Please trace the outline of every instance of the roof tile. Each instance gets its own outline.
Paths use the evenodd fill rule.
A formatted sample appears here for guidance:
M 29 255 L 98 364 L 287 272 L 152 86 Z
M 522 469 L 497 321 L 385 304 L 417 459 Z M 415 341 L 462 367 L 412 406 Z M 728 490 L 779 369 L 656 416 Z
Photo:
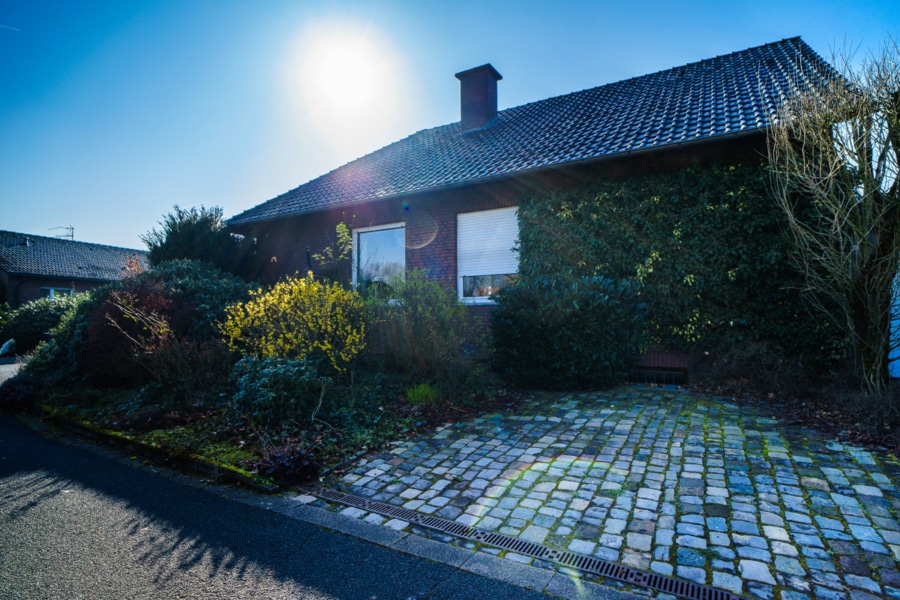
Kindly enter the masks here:
M 122 279 L 126 274 L 127 260 L 135 256 L 144 268 L 150 268 L 145 251 L 68 240 L 6 231 L 0 231 L 0 269 L 12 275 L 38 276 L 65 279 L 101 281 L 113 281 Z

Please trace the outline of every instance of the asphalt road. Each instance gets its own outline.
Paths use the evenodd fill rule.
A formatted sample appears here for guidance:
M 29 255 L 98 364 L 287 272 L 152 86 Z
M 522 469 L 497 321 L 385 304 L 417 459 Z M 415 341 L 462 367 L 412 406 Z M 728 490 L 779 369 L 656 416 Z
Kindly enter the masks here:
M 85 449 L 40 436 L 10 416 L 0 414 L 0 599 L 90 599 L 263 598 L 370 599 L 535 599 L 547 596 L 398 552 L 240 502 Z
M 20 365 L 16 363 L 0 362 L 0 384 L 12 377 L 16 374 L 18 370 Z

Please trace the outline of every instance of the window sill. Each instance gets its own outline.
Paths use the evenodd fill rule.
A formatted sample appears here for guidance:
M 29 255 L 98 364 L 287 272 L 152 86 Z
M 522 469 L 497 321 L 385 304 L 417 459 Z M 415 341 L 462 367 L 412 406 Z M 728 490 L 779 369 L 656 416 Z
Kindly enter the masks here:
M 462 304 L 472 306 L 492 306 L 498 303 L 489 297 L 465 297 L 458 299 Z

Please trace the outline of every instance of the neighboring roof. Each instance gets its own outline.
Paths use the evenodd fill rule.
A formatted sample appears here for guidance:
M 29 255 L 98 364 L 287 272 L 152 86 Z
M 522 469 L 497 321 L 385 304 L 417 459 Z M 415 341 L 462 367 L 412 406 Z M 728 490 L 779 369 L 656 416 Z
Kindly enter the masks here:
M 679 143 L 709 140 L 740 133 L 764 131 L 785 99 L 806 86 L 819 86 L 838 74 L 801 39 L 796 37 L 675 68 L 500 111 L 493 126 L 461 134 L 459 123 L 423 130 L 354 161 L 230 219 L 231 225 L 242 225 L 417 192 L 440 189 L 573 162 L 600 159 L 638 150 L 659 149 Z
M 0 269 L 12 275 L 80 280 L 113 281 L 122 279 L 126 274 L 128 259 L 136 257 L 142 268 L 147 269 L 149 265 L 145 251 L 68 240 L 60 238 L 48 237 L 4 231 L 0 231 Z

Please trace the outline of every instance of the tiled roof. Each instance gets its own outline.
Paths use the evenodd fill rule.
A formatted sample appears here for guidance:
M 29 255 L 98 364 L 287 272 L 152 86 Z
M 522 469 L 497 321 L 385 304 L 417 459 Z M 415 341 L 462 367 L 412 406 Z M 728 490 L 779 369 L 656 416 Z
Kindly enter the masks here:
M 820 85 L 838 74 L 801 39 L 796 37 L 675 68 L 500 111 L 493 126 L 461 134 L 459 123 L 423 130 L 343 166 L 232 218 L 230 224 L 241 225 L 417 192 L 440 189 L 573 162 L 603 158 L 638 150 L 655 149 L 686 142 L 708 140 L 732 134 L 764 130 L 782 103 L 798 89 Z
M 136 256 L 145 270 L 149 265 L 145 251 L 74 241 L 63 239 L 4 231 L 0 231 L 0 269 L 12 275 L 19 275 L 78 280 L 111 281 L 122 279 L 126 273 L 127 259 Z

